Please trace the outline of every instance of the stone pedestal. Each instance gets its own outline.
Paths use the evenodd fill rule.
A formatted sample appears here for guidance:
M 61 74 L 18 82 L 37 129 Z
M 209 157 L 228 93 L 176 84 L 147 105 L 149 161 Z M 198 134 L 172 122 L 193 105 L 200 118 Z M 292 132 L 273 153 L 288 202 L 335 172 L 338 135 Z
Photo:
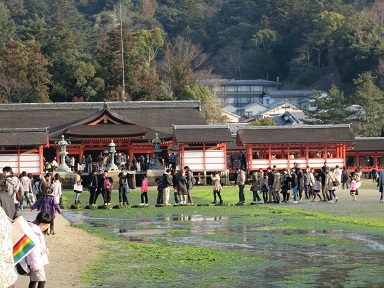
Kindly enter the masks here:
M 147 173 L 148 185 L 151 186 L 157 186 L 157 183 L 155 181 L 156 178 L 161 178 L 165 171 L 163 167 L 161 170 L 156 170 L 150 169 L 146 171 Z
M 153 170 L 160 170 L 164 171 L 164 168 L 160 162 L 159 157 L 159 156 L 162 151 L 161 149 L 154 149 L 153 151 L 155 155 L 152 161 L 151 167 L 149 167 Z

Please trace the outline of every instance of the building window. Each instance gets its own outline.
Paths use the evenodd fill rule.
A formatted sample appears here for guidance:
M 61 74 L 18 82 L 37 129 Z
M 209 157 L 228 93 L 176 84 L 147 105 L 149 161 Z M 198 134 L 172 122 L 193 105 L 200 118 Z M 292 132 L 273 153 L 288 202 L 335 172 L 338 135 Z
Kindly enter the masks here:
M 227 91 L 230 92 L 237 92 L 237 86 L 227 86 Z
M 216 86 L 214 87 L 213 87 L 212 91 L 215 92 L 224 92 L 224 87 L 222 86 Z
M 251 92 L 250 91 L 250 86 L 238 86 L 238 91 L 239 95 L 240 93 L 242 94 Z
M 250 86 L 250 90 L 253 92 L 262 92 L 262 86 Z

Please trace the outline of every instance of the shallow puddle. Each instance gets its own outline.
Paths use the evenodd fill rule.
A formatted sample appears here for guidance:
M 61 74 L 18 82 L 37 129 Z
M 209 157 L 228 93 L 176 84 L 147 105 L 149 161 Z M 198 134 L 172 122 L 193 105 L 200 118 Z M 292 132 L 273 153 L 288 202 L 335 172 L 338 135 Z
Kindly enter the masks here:
M 233 286 L 220 285 L 202 286 L 198 287 L 384 287 L 384 280 L 377 276 L 384 274 L 384 239 L 378 235 L 362 235 L 341 230 L 331 229 L 284 229 L 278 216 L 267 223 L 260 221 L 250 222 L 249 218 L 255 215 L 247 215 L 247 220 L 241 216 L 208 217 L 201 215 L 177 214 L 160 214 L 152 219 L 125 218 L 115 219 L 85 217 L 81 212 L 75 212 L 67 211 L 65 217 L 75 224 L 84 224 L 96 227 L 104 227 L 112 230 L 127 241 L 148 243 L 161 241 L 184 244 L 209 248 L 236 251 L 244 251 L 256 259 L 264 259 L 264 264 L 253 267 L 244 267 L 240 265 L 234 268 L 234 274 L 245 277 Z M 254 278 L 259 284 L 255 286 Z

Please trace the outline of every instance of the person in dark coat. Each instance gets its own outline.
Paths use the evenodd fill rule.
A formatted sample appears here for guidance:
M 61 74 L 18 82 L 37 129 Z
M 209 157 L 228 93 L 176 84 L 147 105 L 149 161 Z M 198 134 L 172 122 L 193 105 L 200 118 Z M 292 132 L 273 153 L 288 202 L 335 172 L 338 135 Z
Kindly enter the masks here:
M 180 197 L 180 204 L 182 205 L 186 205 L 187 203 L 188 187 L 187 180 L 185 176 L 185 171 L 183 170 L 178 173 L 177 182 L 178 189 Z
M 103 199 L 105 198 L 104 191 L 103 186 L 104 188 L 104 172 L 102 169 L 98 175 L 96 175 L 97 181 L 97 189 L 95 191 L 94 203 L 92 204 L 96 204 L 97 199 L 100 194 L 102 195 Z
M 96 204 L 96 192 L 98 189 L 98 178 L 97 178 L 95 170 L 94 170 L 89 174 L 88 179 L 88 186 L 90 193 L 89 204 L 92 205 Z

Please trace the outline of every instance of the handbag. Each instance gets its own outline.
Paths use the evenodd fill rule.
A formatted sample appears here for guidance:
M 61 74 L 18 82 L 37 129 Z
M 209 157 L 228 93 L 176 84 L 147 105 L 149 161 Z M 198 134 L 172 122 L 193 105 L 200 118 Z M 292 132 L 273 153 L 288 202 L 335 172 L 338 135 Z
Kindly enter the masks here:
M 14 220 L 10 220 L 12 233 L 13 255 L 15 265 L 19 263 L 23 259 L 30 253 L 32 252 L 35 246 L 38 241 L 38 236 L 34 233 L 32 229 L 28 224 L 26 220 L 21 216 L 20 216 Z
M 77 193 L 82 193 L 83 191 L 83 185 L 79 184 L 74 184 L 74 192 Z
M 337 181 L 333 181 L 333 186 L 337 186 L 335 187 L 339 186 L 339 182 L 336 180 Z

